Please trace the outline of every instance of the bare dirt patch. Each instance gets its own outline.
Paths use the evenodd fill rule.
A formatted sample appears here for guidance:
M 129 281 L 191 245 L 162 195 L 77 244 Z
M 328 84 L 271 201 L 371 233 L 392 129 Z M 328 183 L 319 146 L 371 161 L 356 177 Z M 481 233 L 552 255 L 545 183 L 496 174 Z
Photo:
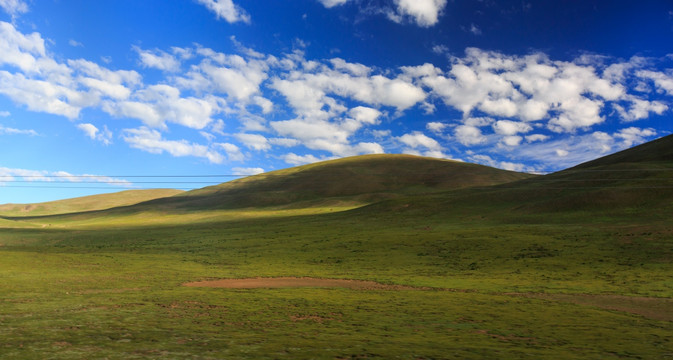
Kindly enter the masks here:
M 416 287 L 400 285 L 391 285 L 383 284 L 372 281 L 368 281 L 344 279 L 328 279 L 304 277 L 275 277 L 273 278 L 255 278 L 233 279 L 225 279 L 191 282 L 183 284 L 183 286 L 196 287 L 228 288 L 237 289 L 274 288 L 299 288 L 303 287 L 336 288 L 343 288 L 361 290 L 428 290 L 431 288 Z
M 530 293 L 510 293 L 509 295 L 573 303 L 579 305 L 592 306 L 607 310 L 620 311 L 639 315 L 651 319 L 665 321 L 673 321 L 673 299 L 665 298 L 612 295 L 574 294 L 552 294 Z

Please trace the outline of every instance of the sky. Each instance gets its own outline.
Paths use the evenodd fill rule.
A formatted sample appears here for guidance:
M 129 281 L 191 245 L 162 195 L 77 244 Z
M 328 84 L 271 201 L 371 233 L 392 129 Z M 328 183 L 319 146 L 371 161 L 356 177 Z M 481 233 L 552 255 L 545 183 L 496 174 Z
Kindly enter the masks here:
M 509 170 L 537 173 L 553 172 L 672 133 L 673 123 L 673 1 L 379 0 L 0 0 L 0 203 L 33 203 L 130 189 L 161 188 L 193 189 L 258 173 L 347 156 L 378 153 L 402 153 L 471 162 Z

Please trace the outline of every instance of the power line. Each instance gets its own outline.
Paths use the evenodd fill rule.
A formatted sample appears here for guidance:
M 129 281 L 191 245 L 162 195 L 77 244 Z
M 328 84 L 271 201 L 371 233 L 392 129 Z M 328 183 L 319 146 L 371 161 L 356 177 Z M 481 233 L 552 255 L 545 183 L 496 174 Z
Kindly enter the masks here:
M 243 177 L 251 175 L 231 174 L 207 175 L 21 175 L 18 174 L 14 175 L 0 175 L 0 178 L 12 178 L 16 177 L 27 178 L 197 178 L 220 177 Z

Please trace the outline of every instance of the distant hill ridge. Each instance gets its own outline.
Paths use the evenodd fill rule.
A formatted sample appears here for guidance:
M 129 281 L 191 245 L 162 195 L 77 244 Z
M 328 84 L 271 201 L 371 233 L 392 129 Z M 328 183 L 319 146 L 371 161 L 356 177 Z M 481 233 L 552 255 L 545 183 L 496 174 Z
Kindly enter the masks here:
M 150 190 L 130 190 L 107 194 L 101 194 L 34 204 L 8 204 L 0 205 L 0 216 L 34 216 L 58 214 L 86 211 L 92 211 L 103 210 L 123 206 L 127 206 L 136 204 L 150 200 L 172 196 L 184 192 L 180 190 L 168 189 L 154 189 Z
M 349 157 L 305 165 L 266 173 L 196 190 L 190 191 L 169 199 L 160 199 L 152 203 L 163 203 L 185 208 L 232 208 L 287 205 L 300 202 L 304 205 L 323 202 L 327 199 L 342 199 L 356 202 L 367 203 L 403 195 L 424 194 L 477 186 L 489 186 L 534 177 L 535 175 L 498 169 L 486 166 L 450 160 L 398 154 L 378 154 Z
M 533 177 L 534 175 L 503 170 L 486 166 L 450 160 L 399 154 L 378 154 L 357 156 L 321 162 L 269 172 L 187 192 L 172 190 L 127 191 L 115 194 L 99 195 L 40 204 L 0 206 L 0 216 L 34 216 L 108 209 L 116 206 L 128 211 L 154 208 L 184 210 L 281 206 L 318 206 L 336 202 L 364 204 L 405 195 L 424 194 L 477 186 L 488 186 Z
M 202 210 L 271 207 L 311 207 L 342 203 L 358 206 L 380 202 L 379 210 L 395 205 L 387 200 L 404 198 L 403 202 L 416 205 L 407 208 L 426 207 L 427 212 L 446 212 L 448 208 L 465 209 L 472 208 L 475 212 L 498 211 L 526 213 L 542 213 L 570 211 L 632 209 L 643 211 L 652 206 L 670 208 L 673 197 L 673 134 L 656 140 L 561 171 L 543 176 L 507 171 L 486 166 L 456 161 L 398 154 L 363 155 L 321 162 L 265 173 L 191 191 L 164 190 L 130 191 L 38 204 L 0 206 L 0 216 L 33 216 L 107 210 L 120 212 L 153 210 L 162 211 L 195 211 Z

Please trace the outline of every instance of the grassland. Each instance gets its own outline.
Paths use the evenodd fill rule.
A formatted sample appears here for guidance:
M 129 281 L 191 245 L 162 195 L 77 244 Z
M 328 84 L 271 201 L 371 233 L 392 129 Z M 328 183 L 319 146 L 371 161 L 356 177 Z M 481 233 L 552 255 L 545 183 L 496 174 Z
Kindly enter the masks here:
M 0 358 L 21 359 L 270 358 L 362 359 L 367 358 L 434 359 L 527 358 L 544 359 L 673 358 L 673 269 L 673 231 L 670 190 L 662 186 L 670 172 L 649 172 L 653 162 L 664 169 L 673 165 L 656 157 L 645 162 L 604 162 L 591 167 L 640 168 L 640 172 L 593 186 L 595 172 L 562 173 L 466 189 L 462 186 L 400 187 L 364 207 L 364 192 L 307 195 L 287 203 L 257 208 L 214 205 L 207 196 L 223 189 L 157 200 L 110 210 L 83 208 L 78 213 L 6 217 L 0 220 Z M 185 287 L 184 283 L 209 279 L 283 276 L 355 279 L 418 287 L 405 290 L 325 288 L 237 289 Z M 635 186 L 655 181 L 659 186 Z

